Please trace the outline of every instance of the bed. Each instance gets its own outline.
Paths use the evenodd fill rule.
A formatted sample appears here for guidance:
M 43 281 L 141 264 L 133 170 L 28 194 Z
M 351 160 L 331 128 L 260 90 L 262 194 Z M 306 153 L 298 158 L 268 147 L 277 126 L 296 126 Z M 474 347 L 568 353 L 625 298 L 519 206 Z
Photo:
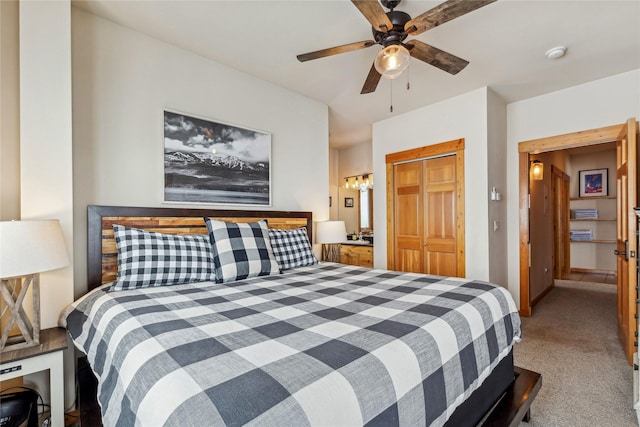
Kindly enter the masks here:
M 218 283 L 214 280 L 162 286 L 113 290 L 118 281 L 118 226 L 179 237 L 211 234 L 203 218 L 243 226 L 265 218 L 271 233 L 279 230 L 304 231 L 312 243 L 312 218 L 309 212 L 248 211 L 88 206 L 88 275 L 90 292 L 64 311 L 63 320 L 76 347 L 86 356 L 90 372 L 97 378 L 97 387 L 86 394 L 86 382 L 80 377 L 82 395 L 96 395 L 104 425 L 296 425 L 429 425 L 433 426 L 518 425 L 521 419 L 528 420 L 529 407 L 541 383 L 540 375 L 514 367 L 512 347 L 520 338 L 520 320 L 514 303 L 506 289 L 480 281 L 405 273 L 328 263 L 297 266 L 269 274 Z M 216 258 L 217 275 L 226 266 Z

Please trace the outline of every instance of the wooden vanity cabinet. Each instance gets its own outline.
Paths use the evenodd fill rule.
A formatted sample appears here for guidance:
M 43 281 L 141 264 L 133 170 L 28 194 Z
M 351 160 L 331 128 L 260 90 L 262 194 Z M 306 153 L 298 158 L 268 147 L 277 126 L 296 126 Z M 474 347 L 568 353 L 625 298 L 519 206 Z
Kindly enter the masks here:
M 365 245 L 354 245 L 342 244 L 340 247 L 340 262 L 344 264 L 354 265 L 359 266 L 373 268 L 373 247 Z

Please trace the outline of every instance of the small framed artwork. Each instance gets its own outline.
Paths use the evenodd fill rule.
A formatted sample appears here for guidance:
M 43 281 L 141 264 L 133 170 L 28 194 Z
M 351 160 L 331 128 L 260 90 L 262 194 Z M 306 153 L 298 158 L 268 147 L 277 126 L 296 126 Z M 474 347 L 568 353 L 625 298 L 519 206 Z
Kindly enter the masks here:
M 579 171 L 579 197 L 589 197 L 608 196 L 608 168 L 596 169 Z
M 354 198 L 350 197 L 345 197 L 344 201 L 344 206 L 350 208 L 354 207 Z

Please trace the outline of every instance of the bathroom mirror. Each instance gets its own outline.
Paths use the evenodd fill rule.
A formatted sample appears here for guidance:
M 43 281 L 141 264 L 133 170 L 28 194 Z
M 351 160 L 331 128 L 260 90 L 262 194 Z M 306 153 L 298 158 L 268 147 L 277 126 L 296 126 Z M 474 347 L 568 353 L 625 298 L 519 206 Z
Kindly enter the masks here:
M 347 233 L 369 232 L 373 231 L 373 189 L 368 189 L 363 192 L 358 189 L 341 187 L 338 188 L 338 219 L 345 222 Z

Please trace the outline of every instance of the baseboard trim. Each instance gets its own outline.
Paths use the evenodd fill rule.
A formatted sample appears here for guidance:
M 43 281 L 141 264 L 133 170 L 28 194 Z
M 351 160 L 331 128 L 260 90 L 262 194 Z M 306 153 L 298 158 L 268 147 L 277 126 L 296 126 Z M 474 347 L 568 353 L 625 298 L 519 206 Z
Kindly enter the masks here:
M 606 274 L 617 275 L 616 271 L 608 270 L 597 269 L 575 268 L 571 268 L 570 271 L 572 273 L 594 274 Z
M 533 307 L 541 300 L 553 289 L 554 285 L 553 281 L 552 284 L 549 286 L 544 290 L 536 297 L 531 301 L 531 307 Z

